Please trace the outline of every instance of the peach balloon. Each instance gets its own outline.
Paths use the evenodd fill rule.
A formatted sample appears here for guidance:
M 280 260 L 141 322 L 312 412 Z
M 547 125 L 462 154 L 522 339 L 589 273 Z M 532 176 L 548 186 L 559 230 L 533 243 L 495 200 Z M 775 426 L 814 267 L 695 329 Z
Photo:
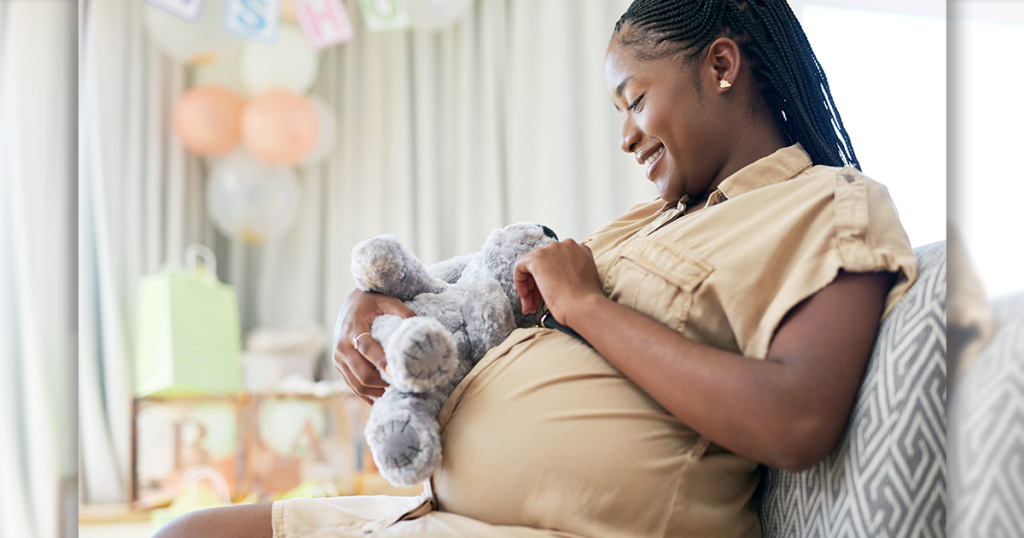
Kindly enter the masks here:
M 173 127 L 185 148 L 195 154 L 208 157 L 223 154 L 236 147 L 240 139 L 240 122 L 245 105 L 243 99 L 232 91 L 220 87 L 208 86 L 196 86 L 186 91 L 179 99 L 173 114 Z
M 253 156 L 266 164 L 277 166 L 286 166 L 293 165 L 303 160 L 316 147 L 319 134 L 319 123 L 317 109 L 305 96 L 285 90 L 272 90 L 259 95 L 251 100 L 243 113 L 242 120 L 242 140 Z
M 282 0 L 281 5 L 282 11 L 281 15 L 283 19 L 289 21 L 294 22 L 297 20 L 296 15 L 294 9 L 292 0 Z

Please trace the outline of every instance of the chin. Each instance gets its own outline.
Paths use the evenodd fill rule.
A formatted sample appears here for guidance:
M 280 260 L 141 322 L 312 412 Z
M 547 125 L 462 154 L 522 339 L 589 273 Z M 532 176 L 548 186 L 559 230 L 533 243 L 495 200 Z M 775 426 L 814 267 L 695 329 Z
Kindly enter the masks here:
M 662 188 L 658 188 L 659 197 L 664 201 L 670 203 L 675 203 L 683 196 L 680 194 L 675 194 L 668 191 Z

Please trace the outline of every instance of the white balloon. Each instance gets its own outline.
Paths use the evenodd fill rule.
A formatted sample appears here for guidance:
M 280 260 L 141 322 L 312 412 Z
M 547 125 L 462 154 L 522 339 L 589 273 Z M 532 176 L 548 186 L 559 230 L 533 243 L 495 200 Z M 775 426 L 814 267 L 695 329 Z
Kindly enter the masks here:
M 292 225 L 298 212 L 300 192 L 297 176 L 291 168 L 274 167 L 262 164 L 243 151 L 238 151 L 218 161 L 209 178 L 207 186 L 207 205 L 209 214 L 216 227 L 225 235 L 232 239 L 250 244 L 258 244 L 281 237 Z
M 310 100 L 316 109 L 319 123 L 319 131 L 317 143 L 315 147 L 309 155 L 301 161 L 301 165 L 310 165 L 315 164 L 328 156 L 334 147 L 336 128 L 336 118 L 332 109 L 325 101 L 318 97 L 314 96 L 309 96 Z
M 226 0 L 207 0 L 196 23 L 190 23 L 149 4 L 144 6 L 144 21 L 149 35 L 154 44 L 166 54 L 180 62 L 195 65 L 211 64 L 230 57 L 235 54 L 242 45 L 244 40 L 225 31 L 222 26 Z
M 443 29 L 454 24 L 465 17 L 474 0 L 407 0 L 407 6 L 412 27 L 416 30 L 425 31 L 435 31 Z
M 240 61 L 240 55 L 236 54 L 230 58 L 207 65 L 197 66 L 194 72 L 193 85 L 212 85 L 226 88 L 242 96 L 247 96 L 247 92 L 241 78 Z
M 255 42 L 247 42 L 242 52 L 241 63 L 242 80 L 249 94 L 254 95 L 274 88 L 285 89 L 304 94 L 311 88 L 317 76 L 318 68 L 318 54 L 307 45 L 301 31 L 294 25 L 281 22 L 276 43 L 270 46 Z

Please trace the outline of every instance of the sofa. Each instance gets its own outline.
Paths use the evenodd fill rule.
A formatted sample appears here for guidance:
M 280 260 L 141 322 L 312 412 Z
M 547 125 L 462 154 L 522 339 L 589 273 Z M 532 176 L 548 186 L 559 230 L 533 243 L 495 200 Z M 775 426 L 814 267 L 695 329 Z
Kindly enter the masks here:
M 759 493 L 759 509 L 764 537 L 943 537 L 946 533 L 946 244 L 944 240 L 914 250 L 919 266 L 919 277 L 882 324 L 847 428 L 834 451 L 815 467 L 796 473 L 765 467 Z
M 996 299 L 992 304 L 994 330 L 992 338 L 957 382 L 950 393 L 948 442 L 949 484 L 947 532 L 950 538 L 1005 536 L 1024 536 L 1024 292 Z

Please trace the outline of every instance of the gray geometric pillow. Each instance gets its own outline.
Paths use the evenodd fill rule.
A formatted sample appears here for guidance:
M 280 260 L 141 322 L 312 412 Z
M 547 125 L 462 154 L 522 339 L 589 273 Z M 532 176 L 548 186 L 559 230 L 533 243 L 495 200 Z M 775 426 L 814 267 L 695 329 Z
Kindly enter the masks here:
M 950 398 L 949 461 L 950 468 L 949 507 L 949 537 L 1024 536 L 1024 293 L 997 300 L 993 305 L 995 332 L 993 338 L 955 386 Z
M 883 322 L 846 430 L 833 453 L 815 467 L 795 474 L 773 468 L 763 468 L 760 513 L 764 537 L 945 537 L 946 502 L 945 417 L 946 362 L 945 357 L 946 249 L 945 240 L 915 249 L 920 277 Z

